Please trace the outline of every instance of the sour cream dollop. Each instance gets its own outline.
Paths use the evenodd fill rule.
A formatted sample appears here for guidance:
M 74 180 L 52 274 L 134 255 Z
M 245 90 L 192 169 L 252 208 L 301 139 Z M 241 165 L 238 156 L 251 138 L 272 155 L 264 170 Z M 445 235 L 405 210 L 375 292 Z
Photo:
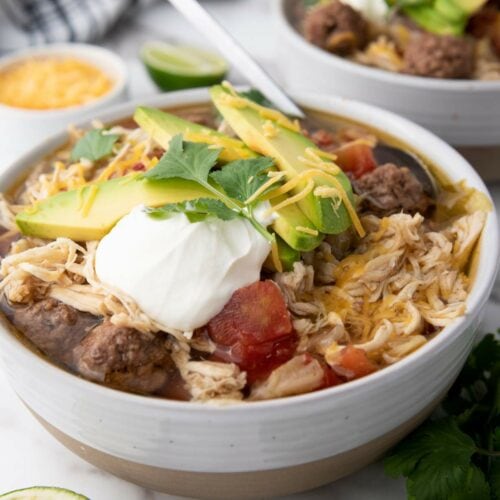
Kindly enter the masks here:
M 385 0 L 342 0 L 342 3 L 349 5 L 360 12 L 369 20 L 375 23 L 381 24 L 385 22 L 386 17 L 389 11 L 389 8 Z
M 270 244 L 248 221 L 240 218 L 228 221 L 212 218 L 192 224 L 184 214 L 176 214 L 165 220 L 154 219 L 146 213 L 144 207 L 140 206 L 121 219 L 115 227 L 99 243 L 96 254 L 96 273 L 102 282 L 123 292 L 133 299 L 146 314 L 167 329 L 189 332 L 208 323 L 210 319 L 220 312 L 236 290 L 259 280 L 262 265 L 270 251 Z

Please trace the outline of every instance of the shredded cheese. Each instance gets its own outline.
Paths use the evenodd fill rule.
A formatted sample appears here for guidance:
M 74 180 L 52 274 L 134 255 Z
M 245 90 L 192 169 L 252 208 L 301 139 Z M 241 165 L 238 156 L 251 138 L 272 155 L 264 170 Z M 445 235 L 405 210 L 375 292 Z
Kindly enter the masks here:
M 83 203 L 81 207 L 81 212 L 84 218 L 86 217 L 90 211 L 90 210 L 98 192 L 99 188 L 96 184 L 91 184 L 86 190 L 84 198 L 85 198 Z
M 315 184 L 311 178 L 302 190 L 298 193 L 284 200 L 276 205 L 272 206 L 264 213 L 264 217 L 268 216 L 268 215 L 274 211 L 278 211 L 290 205 L 297 203 L 303 199 L 314 190 Z
M 65 108 L 82 105 L 94 100 L 110 92 L 114 84 L 113 80 L 104 72 L 85 61 L 74 58 L 52 57 L 32 57 L 11 65 L 0 71 L 0 103 L 19 108 L 44 110 Z
M 284 172 L 269 172 L 268 175 L 271 178 L 263 184 L 256 192 L 245 201 L 245 204 L 249 204 L 254 202 L 257 199 L 268 189 L 275 184 L 283 179 L 287 174 Z
M 222 101 L 229 106 L 235 107 L 241 109 L 246 108 L 250 108 L 258 112 L 261 117 L 277 124 L 287 129 L 297 132 L 301 131 L 300 125 L 297 120 L 293 121 L 279 111 L 267 108 L 245 98 L 239 96 L 233 87 L 229 82 L 223 82 L 222 86 L 231 93 L 229 94 L 224 94 L 221 98 Z
M 314 236 L 318 236 L 319 232 L 318 231 L 311 228 L 300 226 L 296 226 L 295 228 L 298 232 L 302 232 L 302 233 Z
M 283 272 L 283 269 L 281 261 L 279 257 L 279 253 L 277 243 L 275 239 L 274 239 L 271 244 L 271 257 L 273 264 L 275 268 L 278 272 Z
M 263 124 L 262 129 L 264 136 L 271 139 L 276 138 L 279 132 L 278 128 L 276 126 L 272 121 L 268 120 L 266 120 Z

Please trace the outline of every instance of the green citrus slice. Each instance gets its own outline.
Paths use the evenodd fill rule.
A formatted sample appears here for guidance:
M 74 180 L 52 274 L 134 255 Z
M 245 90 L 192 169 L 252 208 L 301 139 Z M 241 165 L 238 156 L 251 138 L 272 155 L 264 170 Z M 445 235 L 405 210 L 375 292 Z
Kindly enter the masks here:
M 34 487 L 16 490 L 5 494 L 0 494 L 0 499 L 5 500 L 90 500 L 86 497 L 66 489 L 54 487 L 44 487 L 40 486 L 38 487 Z
M 224 59 L 214 53 L 188 46 L 173 45 L 163 42 L 148 42 L 142 47 L 141 57 L 153 81 L 163 90 L 175 90 L 213 85 L 223 80 L 228 71 L 228 67 Z

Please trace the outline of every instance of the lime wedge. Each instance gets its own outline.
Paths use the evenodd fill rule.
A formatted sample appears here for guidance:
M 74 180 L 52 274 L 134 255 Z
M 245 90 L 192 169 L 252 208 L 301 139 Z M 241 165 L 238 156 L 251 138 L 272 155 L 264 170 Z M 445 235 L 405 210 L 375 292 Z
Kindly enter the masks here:
M 86 497 L 66 489 L 54 487 L 34 487 L 12 491 L 4 494 L 0 494 L 0 499 L 5 500 L 90 500 Z
M 228 67 L 225 61 L 217 55 L 194 47 L 173 45 L 163 42 L 148 42 L 142 47 L 141 57 L 153 81 L 163 90 L 175 90 L 213 85 L 222 81 L 227 73 Z

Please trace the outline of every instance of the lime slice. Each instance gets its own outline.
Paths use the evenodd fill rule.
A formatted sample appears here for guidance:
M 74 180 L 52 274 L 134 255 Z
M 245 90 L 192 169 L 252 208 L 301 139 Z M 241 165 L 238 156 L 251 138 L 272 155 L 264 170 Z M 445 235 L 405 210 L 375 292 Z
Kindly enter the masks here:
M 29 488 L 17 490 L 0 495 L 0 499 L 5 500 L 90 500 L 86 497 L 66 489 L 54 487 L 32 487 Z
M 216 54 L 188 46 L 177 46 L 162 42 L 147 42 L 141 50 L 141 57 L 152 79 L 163 90 L 175 90 L 213 85 L 222 81 L 227 73 L 228 67 L 225 61 Z

